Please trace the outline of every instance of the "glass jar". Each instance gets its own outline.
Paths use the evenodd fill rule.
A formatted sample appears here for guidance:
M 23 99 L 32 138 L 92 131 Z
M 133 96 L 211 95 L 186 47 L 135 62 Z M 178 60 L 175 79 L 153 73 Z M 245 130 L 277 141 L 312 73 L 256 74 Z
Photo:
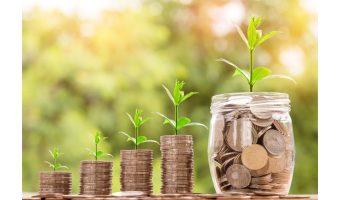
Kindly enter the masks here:
M 295 158 L 295 149 L 291 118 L 289 114 L 290 110 L 290 101 L 287 94 L 280 93 L 258 92 L 247 92 L 245 93 L 236 93 L 224 94 L 213 96 L 211 107 L 212 118 L 210 124 L 210 130 L 208 148 L 208 156 L 210 169 L 216 193 L 225 193 L 244 194 L 251 193 L 256 194 L 263 193 L 287 195 L 289 191 L 293 174 Z

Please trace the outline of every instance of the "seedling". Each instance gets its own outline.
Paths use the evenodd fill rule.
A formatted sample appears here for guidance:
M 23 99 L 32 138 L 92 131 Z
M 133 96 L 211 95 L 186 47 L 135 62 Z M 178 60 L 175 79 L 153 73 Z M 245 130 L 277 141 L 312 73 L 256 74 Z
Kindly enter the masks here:
M 52 153 L 49 149 L 49 151 L 51 154 L 54 160 L 54 165 L 48 162 L 49 161 L 44 161 L 50 165 L 49 167 L 53 167 L 54 172 L 55 172 L 57 168 L 68 168 L 65 166 L 61 166 L 61 164 L 57 164 L 56 161 L 57 158 L 63 154 L 65 153 L 60 153 L 59 155 L 58 150 L 58 148 L 54 148 L 54 152 Z
M 128 138 L 127 142 L 128 141 L 130 140 L 134 142 L 135 146 L 135 150 L 138 150 L 138 145 L 142 143 L 149 142 L 154 142 L 158 144 L 159 144 L 157 141 L 153 140 L 146 140 L 148 139 L 144 136 L 138 136 L 138 129 L 140 125 L 153 118 L 147 118 L 143 120 L 142 119 L 140 116 L 142 112 L 142 110 L 140 110 L 136 109 L 136 114 L 135 112 L 134 120 L 127 112 L 127 114 L 129 117 L 135 128 L 135 138 L 134 138 L 123 132 L 118 132 L 123 134 L 129 137 Z
M 93 139 L 92 135 L 90 135 L 92 139 L 95 144 L 95 150 L 96 148 L 95 152 L 94 152 L 87 148 L 84 148 L 89 151 L 91 152 L 89 153 L 95 156 L 95 160 L 97 161 L 97 158 L 100 156 L 107 155 L 113 157 L 111 154 L 106 154 L 102 151 L 97 151 L 97 149 L 98 143 L 108 138 L 109 137 L 105 137 L 101 138 L 99 136 L 100 132 L 97 131 L 94 138 Z
M 267 68 L 263 67 L 259 67 L 254 70 L 253 69 L 253 53 L 256 46 L 257 46 L 272 36 L 278 33 L 283 33 L 280 31 L 273 31 L 267 34 L 262 37 L 262 30 L 255 30 L 263 19 L 260 14 L 260 16 L 256 19 L 251 13 L 250 18 L 250 23 L 248 27 L 248 41 L 242 31 L 238 26 L 234 24 L 238 32 L 243 40 L 247 46 L 249 50 L 250 58 L 250 73 L 244 70 L 242 70 L 231 62 L 221 58 L 216 61 L 222 61 L 227 63 L 237 69 L 235 71 L 234 76 L 241 74 L 246 78 L 249 85 L 249 91 L 252 92 L 253 90 L 253 85 L 260 80 L 274 78 L 284 78 L 292 80 L 296 85 L 296 82 L 291 78 L 287 76 L 283 75 L 269 75 L 271 74 L 271 70 Z
M 179 104 L 191 96 L 195 94 L 198 94 L 198 92 L 191 92 L 185 96 L 183 91 L 181 91 L 182 88 L 185 83 L 182 80 L 181 84 L 180 82 L 176 80 L 173 96 L 171 94 L 169 90 L 163 85 L 163 86 L 173 103 L 175 107 L 175 120 L 172 120 L 167 117 L 164 115 L 158 112 L 154 112 L 165 118 L 164 124 L 168 123 L 172 125 L 174 127 L 175 131 L 175 135 L 178 135 L 178 130 L 183 127 L 197 125 L 206 127 L 208 129 L 204 124 L 191 122 L 189 118 L 181 117 L 183 118 L 178 119 L 178 110 Z

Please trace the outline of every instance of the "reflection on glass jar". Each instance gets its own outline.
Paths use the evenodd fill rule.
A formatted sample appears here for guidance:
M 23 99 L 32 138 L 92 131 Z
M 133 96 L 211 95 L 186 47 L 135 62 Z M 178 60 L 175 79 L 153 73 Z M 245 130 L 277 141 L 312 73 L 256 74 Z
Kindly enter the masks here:
M 290 110 L 289 99 L 287 94 L 279 93 L 248 93 L 236 93 L 217 95 L 212 98 L 211 112 L 212 116 L 210 127 L 208 150 L 209 163 L 214 186 L 217 193 L 230 193 L 243 194 L 252 193 L 256 194 L 263 193 L 267 193 L 287 195 L 289 191 L 293 174 L 295 157 L 295 153 L 294 140 L 292 128 L 292 122 L 289 114 Z

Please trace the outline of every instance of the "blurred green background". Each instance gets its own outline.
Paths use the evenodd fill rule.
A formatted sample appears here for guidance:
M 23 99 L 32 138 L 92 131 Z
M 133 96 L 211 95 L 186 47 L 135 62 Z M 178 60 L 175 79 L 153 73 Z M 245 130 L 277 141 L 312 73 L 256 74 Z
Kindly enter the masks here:
M 294 175 L 290 193 L 318 193 L 318 74 L 317 11 L 312 1 L 301 0 L 221 1 L 186 0 L 174 1 L 169 0 L 159 1 L 142 1 L 104 1 L 112 7 L 105 7 L 95 16 L 86 16 L 86 9 L 66 13 L 59 7 L 47 9 L 39 4 L 23 10 L 22 27 L 22 115 L 22 185 L 23 191 L 38 192 L 39 171 L 52 171 L 44 161 L 53 161 L 49 151 L 56 147 L 65 154 L 58 159 L 58 163 L 68 166 L 73 175 L 73 193 L 78 193 L 80 161 L 94 159 L 84 147 L 93 149 L 94 145 L 89 135 L 98 130 L 109 138 L 100 144 L 99 149 L 112 154 L 114 158 L 102 156 L 99 160 L 112 160 L 114 164 L 113 183 L 113 192 L 119 191 L 119 156 L 120 150 L 133 149 L 133 143 L 118 131 L 122 131 L 133 135 L 134 129 L 126 113 L 134 114 L 136 108 L 143 109 L 142 118 L 150 117 L 154 119 L 141 126 L 139 134 L 158 141 L 161 135 L 173 134 L 173 130 L 169 124 L 163 125 L 163 118 L 150 112 L 157 111 L 173 118 L 174 108 L 162 85 L 173 91 L 175 79 L 186 81 L 184 92 L 200 92 L 180 105 L 179 117 L 188 117 L 193 121 L 203 123 L 208 126 L 211 117 L 210 110 L 211 97 L 217 94 L 248 91 L 248 85 L 242 76 L 232 78 L 235 69 L 215 59 L 224 58 L 247 70 L 249 66 L 249 57 L 247 48 L 231 22 L 234 21 L 246 33 L 251 12 L 257 16 L 261 15 L 265 18 L 257 29 L 263 29 L 263 34 L 273 31 L 282 31 L 256 48 L 254 55 L 254 67 L 269 67 L 273 73 L 291 76 L 298 84 L 285 79 L 271 79 L 258 82 L 253 91 L 283 92 L 289 94 L 291 102 L 291 114 L 294 129 L 296 149 L 296 161 Z M 194 192 L 207 193 L 215 193 L 209 170 L 207 155 L 208 131 L 204 127 L 193 127 L 182 128 L 178 134 L 192 134 L 194 139 L 195 163 L 195 181 Z M 152 143 L 144 143 L 139 148 L 154 150 L 154 193 L 160 193 L 160 156 L 159 145 Z

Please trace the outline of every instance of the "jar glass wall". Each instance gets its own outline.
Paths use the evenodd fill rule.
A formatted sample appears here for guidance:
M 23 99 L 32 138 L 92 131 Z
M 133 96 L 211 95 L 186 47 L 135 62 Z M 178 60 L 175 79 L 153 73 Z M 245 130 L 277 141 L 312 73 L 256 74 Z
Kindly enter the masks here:
M 289 114 L 290 110 L 289 99 L 287 94 L 279 93 L 234 93 L 217 95 L 212 98 L 211 110 L 212 116 L 210 124 L 210 131 L 208 147 L 208 156 L 211 173 L 215 189 L 217 193 L 230 193 L 241 194 L 267 192 L 287 195 L 289 191 L 293 174 L 295 157 L 295 149 L 291 118 Z

